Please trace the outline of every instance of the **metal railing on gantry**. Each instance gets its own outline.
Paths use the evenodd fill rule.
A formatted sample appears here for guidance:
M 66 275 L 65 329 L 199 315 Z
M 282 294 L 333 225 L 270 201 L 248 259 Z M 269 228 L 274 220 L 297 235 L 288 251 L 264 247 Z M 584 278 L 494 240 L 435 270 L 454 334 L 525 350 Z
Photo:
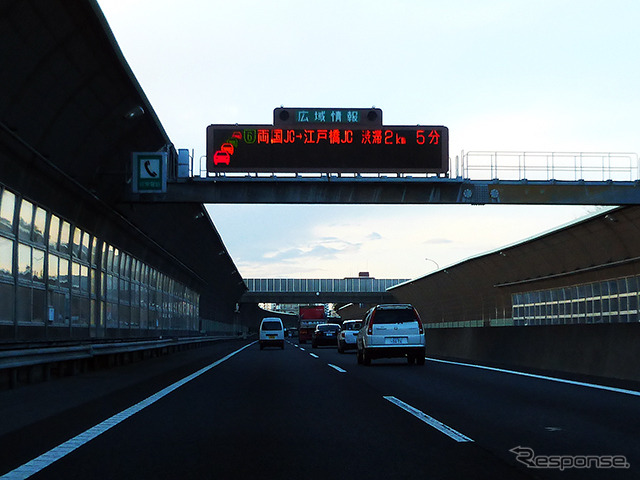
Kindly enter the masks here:
M 250 292 L 267 292 L 271 293 L 292 292 L 314 293 L 321 292 L 340 292 L 373 293 L 385 292 L 389 288 L 404 282 L 408 281 L 408 279 L 380 279 L 369 277 L 360 277 L 356 278 L 332 279 L 297 279 L 279 278 L 267 279 L 246 279 L 244 280 Z
M 393 301 L 393 295 L 386 292 L 389 288 L 408 281 L 408 279 L 380 279 L 368 277 L 357 277 L 353 278 L 333 279 L 290 279 L 286 278 L 256 279 L 243 279 L 248 289 L 241 301 L 248 301 L 286 303 L 338 302 L 343 301 L 358 302 L 384 303 Z

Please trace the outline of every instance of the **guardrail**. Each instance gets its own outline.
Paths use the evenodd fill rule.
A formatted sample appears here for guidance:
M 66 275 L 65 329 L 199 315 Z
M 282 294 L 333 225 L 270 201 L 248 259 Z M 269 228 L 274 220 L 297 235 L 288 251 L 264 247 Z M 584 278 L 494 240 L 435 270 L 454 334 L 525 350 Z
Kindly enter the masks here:
M 370 277 L 353 277 L 355 278 L 332 279 L 301 279 L 279 278 L 248 278 L 243 280 L 248 289 L 248 293 L 307 293 L 316 294 L 317 292 L 340 293 L 384 293 L 389 288 L 408 281 L 410 279 L 381 279 Z
M 20 370 L 28 370 L 27 377 L 33 377 L 31 370 L 34 367 L 42 367 L 41 376 L 45 379 L 49 378 L 52 366 L 70 364 L 75 371 L 77 368 L 84 369 L 88 362 L 103 358 L 116 357 L 120 355 L 143 354 L 147 352 L 167 353 L 183 349 L 193 345 L 234 338 L 239 338 L 234 336 L 204 336 L 202 337 L 193 337 L 135 341 L 111 343 L 98 343 L 77 345 L 11 349 L 0 351 L 0 371 L 8 372 L 9 387 L 15 387 L 18 382 L 18 374 Z M 86 362 L 79 366 L 78 362 Z
M 638 153 L 616 152 L 532 152 L 471 151 L 462 154 L 462 174 L 464 178 L 476 180 L 530 180 L 549 181 L 553 180 L 564 181 L 635 181 L 640 179 L 640 166 Z

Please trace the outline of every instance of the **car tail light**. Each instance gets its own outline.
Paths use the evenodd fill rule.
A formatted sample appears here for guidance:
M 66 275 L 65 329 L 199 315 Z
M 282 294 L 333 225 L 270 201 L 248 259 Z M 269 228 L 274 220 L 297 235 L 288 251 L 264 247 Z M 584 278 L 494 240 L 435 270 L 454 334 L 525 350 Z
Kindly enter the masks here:
M 414 310 L 415 317 L 418 322 L 419 326 L 419 333 L 420 335 L 424 334 L 424 328 L 419 315 L 417 311 L 414 306 L 413 310 Z
M 374 323 L 375 311 L 373 311 L 371 315 L 367 331 L 367 334 L 371 335 L 373 334 L 372 329 Z

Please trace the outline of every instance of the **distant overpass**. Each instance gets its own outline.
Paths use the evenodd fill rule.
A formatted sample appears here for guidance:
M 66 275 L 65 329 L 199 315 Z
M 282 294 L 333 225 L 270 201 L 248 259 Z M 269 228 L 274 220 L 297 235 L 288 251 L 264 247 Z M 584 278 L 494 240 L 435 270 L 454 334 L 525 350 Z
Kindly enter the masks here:
M 354 277 L 356 278 L 327 279 L 243 279 L 248 289 L 241 298 L 241 302 L 246 303 L 380 303 L 394 302 L 394 297 L 386 290 L 409 280 L 407 279 L 380 279 L 369 277 Z

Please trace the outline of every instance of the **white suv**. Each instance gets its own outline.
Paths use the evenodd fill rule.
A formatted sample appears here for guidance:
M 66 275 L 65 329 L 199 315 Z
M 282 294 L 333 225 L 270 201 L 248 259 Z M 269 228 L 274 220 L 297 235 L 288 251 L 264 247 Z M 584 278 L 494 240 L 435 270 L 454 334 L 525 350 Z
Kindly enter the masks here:
M 406 357 L 409 364 L 425 365 L 426 348 L 424 328 L 416 309 L 411 304 L 381 304 L 369 310 L 364 319 L 364 323 L 357 337 L 357 359 L 359 364 L 370 365 L 372 359 L 379 358 Z
M 259 343 L 261 351 L 266 346 L 272 345 L 277 346 L 284 350 L 284 327 L 281 319 L 276 317 L 265 317 L 260 324 L 259 337 Z
M 356 349 L 356 341 L 358 332 L 362 325 L 362 320 L 347 320 L 343 322 L 342 327 L 337 339 L 338 353 L 344 353 L 348 349 Z

